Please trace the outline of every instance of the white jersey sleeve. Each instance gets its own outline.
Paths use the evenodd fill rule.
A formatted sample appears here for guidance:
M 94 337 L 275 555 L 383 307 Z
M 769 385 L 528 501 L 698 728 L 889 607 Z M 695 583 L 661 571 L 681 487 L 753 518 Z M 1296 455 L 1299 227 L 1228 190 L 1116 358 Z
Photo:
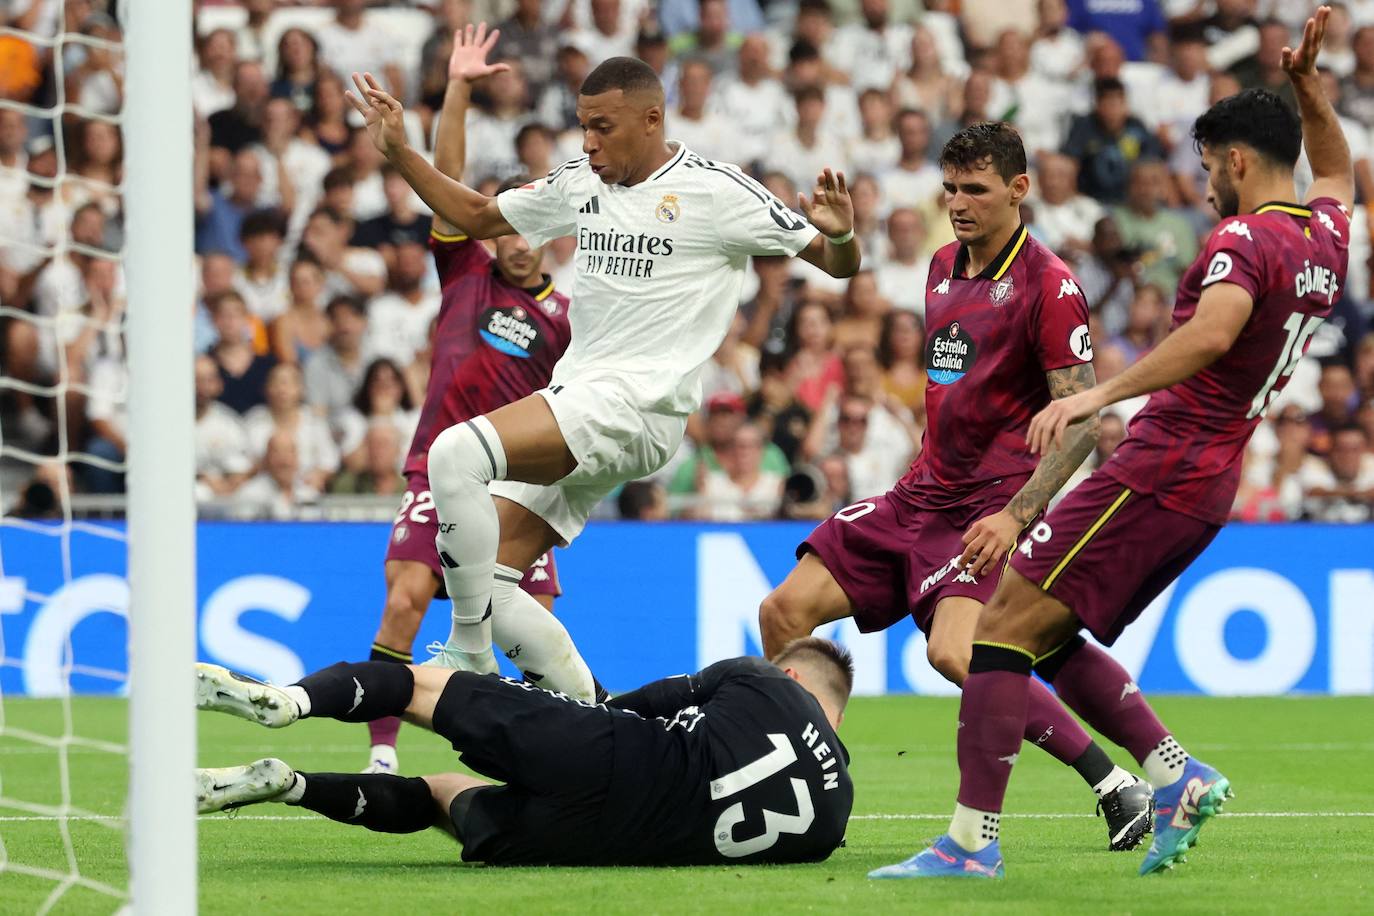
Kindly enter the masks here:
M 794 256 L 809 244 L 819 231 L 806 218 L 789 207 L 755 180 L 745 175 L 735 166 L 716 163 L 710 168 L 726 178 L 715 182 L 715 214 L 722 242 L 727 252 L 733 255 L 781 255 Z
M 555 239 L 576 233 L 576 213 L 570 202 L 569 186 L 588 161 L 585 156 L 564 163 L 551 171 L 548 175 L 524 186 L 503 192 L 496 199 L 501 213 L 519 235 L 523 236 L 531 246 L 538 247 Z

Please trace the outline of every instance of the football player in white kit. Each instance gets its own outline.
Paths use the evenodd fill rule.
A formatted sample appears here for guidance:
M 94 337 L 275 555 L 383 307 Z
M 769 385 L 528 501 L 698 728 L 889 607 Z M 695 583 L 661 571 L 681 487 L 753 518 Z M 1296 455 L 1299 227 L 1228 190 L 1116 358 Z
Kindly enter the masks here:
M 599 65 L 584 81 L 576 104 L 586 152 L 530 184 L 490 198 L 440 173 L 406 143 L 401 105 L 368 76 L 355 75 L 350 101 L 365 118 L 372 140 L 434 211 L 472 237 L 484 239 L 518 232 L 534 247 L 570 234 L 577 237 L 575 302 L 570 310 L 572 341 L 544 390 L 441 432 L 429 453 L 429 476 L 440 525 L 436 541 L 453 610 L 453 632 L 432 663 L 468 671 L 495 672 L 490 619 L 529 597 L 517 588 L 523 570 L 547 550 L 575 539 L 596 503 L 617 486 L 659 470 L 679 447 L 688 415 L 701 405 L 700 370 L 718 347 L 736 310 L 750 255 L 798 255 L 835 277 L 852 276 L 861 262 L 844 175 L 825 170 L 809 199 L 799 193 L 797 213 L 736 167 L 704 159 L 665 137 L 663 89 L 654 71 L 640 60 L 616 56 Z M 540 685 L 586 699 L 592 696 L 592 677 L 569 642 L 568 665 L 546 672 Z

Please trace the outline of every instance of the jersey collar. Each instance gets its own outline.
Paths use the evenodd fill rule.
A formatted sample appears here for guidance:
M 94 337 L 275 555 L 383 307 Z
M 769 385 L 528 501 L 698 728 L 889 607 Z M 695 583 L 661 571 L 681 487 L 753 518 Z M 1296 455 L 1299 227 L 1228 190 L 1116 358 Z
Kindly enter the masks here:
M 531 296 L 536 302 L 540 302 L 552 295 L 554 291 L 554 282 L 551 276 L 547 274 L 542 274 L 540 282 L 529 287 L 516 287 L 523 292 Z M 509 285 L 500 272 L 497 264 L 493 258 L 491 266 L 491 273 L 501 282 Z
M 1310 208 L 1297 204 L 1280 201 L 1272 201 L 1263 204 L 1253 211 L 1253 215 L 1258 215 L 1270 212 L 1281 212 L 1298 217 L 1309 218 L 1313 215 Z
M 656 180 L 661 177 L 669 171 L 685 157 L 687 150 L 684 144 L 678 141 L 668 141 L 668 146 L 677 145 L 677 152 L 672 157 L 657 170 L 646 179 L 643 183 L 647 183 Z
M 963 276 L 968 257 L 967 247 L 961 243 L 954 258 L 950 275 L 952 279 L 980 279 L 997 280 L 1003 277 L 1023 247 L 1029 235 L 1025 225 L 1020 224 L 1005 246 L 983 271 L 974 278 L 967 278 Z

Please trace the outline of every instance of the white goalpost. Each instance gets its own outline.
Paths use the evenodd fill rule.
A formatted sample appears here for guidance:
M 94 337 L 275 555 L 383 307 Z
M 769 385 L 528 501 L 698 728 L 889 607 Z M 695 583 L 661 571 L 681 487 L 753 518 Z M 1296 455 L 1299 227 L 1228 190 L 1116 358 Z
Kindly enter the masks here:
M 193 772 L 196 752 L 193 680 L 196 639 L 193 358 L 192 354 L 193 232 L 192 3 L 160 0 L 128 0 L 125 28 L 126 67 L 124 135 L 126 155 L 125 187 L 129 378 L 128 565 L 129 584 L 130 759 L 129 830 L 130 904 L 135 914 L 193 914 L 197 907 L 197 867 Z

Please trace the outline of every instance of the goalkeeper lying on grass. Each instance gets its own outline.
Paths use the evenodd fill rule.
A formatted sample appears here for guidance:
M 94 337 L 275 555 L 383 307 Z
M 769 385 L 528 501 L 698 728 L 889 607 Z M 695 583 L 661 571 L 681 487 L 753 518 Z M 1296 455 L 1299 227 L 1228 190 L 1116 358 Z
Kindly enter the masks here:
M 842 843 L 854 796 L 845 749 L 835 734 L 852 686 L 853 668 L 848 653 L 830 641 L 810 637 L 793 641 L 771 663 L 744 657 L 720 662 L 696 674 L 659 680 L 601 706 L 580 702 L 504 677 L 378 662 L 338 663 L 287 687 L 271 686 L 213 665 L 198 665 L 197 705 L 278 729 L 312 716 L 358 723 L 397 715 L 449 739 L 465 765 L 505 785 L 457 773 L 412 778 L 382 774 L 302 773 L 271 757 L 245 766 L 198 770 L 198 807 L 203 814 L 268 801 L 305 807 L 332 819 L 382 832 L 403 833 L 439 826 L 461 841 L 463 860 L 495 864 L 662 865 L 815 861 L 825 859 Z

